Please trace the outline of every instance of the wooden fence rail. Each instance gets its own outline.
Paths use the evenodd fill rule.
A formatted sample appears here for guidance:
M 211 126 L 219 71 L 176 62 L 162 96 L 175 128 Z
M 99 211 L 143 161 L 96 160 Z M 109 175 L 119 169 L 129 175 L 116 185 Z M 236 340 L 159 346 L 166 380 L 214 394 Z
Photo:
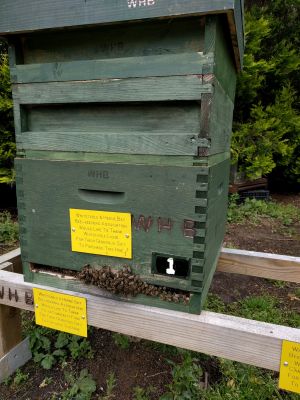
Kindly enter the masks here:
M 33 286 L 57 292 L 75 295 L 87 299 L 88 321 L 89 325 L 145 339 L 159 342 L 207 354 L 221 357 L 276 371 L 279 371 L 282 342 L 284 340 L 300 343 L 300 329 L 291 328 L 232 316 L 209 312 L 203 312 L 199 316 L 123 302 L 97 296 L 59 290 L 24 282 L 23 275 L 9 270 L 0 268 L 0 305 L 33 311 L 32 292 Z M 294 282 L 300 282 L 300 258 L 236 250 L 223 249 L 218 266 L 219 271 Z M 0 264 L 7 267 L 9 262 L 19 265 L 20 261 L 20 251 L 16 250 L 0 258 Z M 1 342 L 5 342 L 5 337 L 11 334 L 11 327 L 6 329 L 7 323 L 7 316 L 1 307 L 0 314 Z M 1 373 L 1 359 L 0 361 L 0 375 Z

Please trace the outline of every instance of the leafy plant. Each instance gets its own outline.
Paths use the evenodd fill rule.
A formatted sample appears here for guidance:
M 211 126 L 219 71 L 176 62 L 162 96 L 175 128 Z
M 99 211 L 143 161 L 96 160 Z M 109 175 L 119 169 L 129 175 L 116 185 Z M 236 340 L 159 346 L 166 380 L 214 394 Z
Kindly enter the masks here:
M 300 135 L 299 96 L 300 62 L 299 43 L 300 31 L 298 22 L 300 9 L 296 0 L 283 0 L 267 1 L 258 0 L 247 2 L 248 8 L 245 16 L 246 22 L 246 47 L 243 72 L 239 74 L 236 100 L 232 146 L 232 153 L 233 161 L 239 165 L 240 171 L 244 171 L 249 178 L 256 178 L 262 175 L 268 174 L 276 168 L 277 173 L 282 172 L 287 180 L 296 181 L 300 179 Z
M 33 358 L 36 363 L 40 363 L 43 368 L 47 370 L 51 369 L 57 362 L 62 362 L 71 357 L 74 361 L 82 357 L 88 358 L 92 358 L 93 354 L 90 343 L 86 339 L 73 335 L 61 332 L 57 332 L 43 327 L 36 327 L 29 332 L 31 350 L 33 354 Z
M 114 333 L 112 336 L 115 344 L 120 348 L 123 349 L 128 349 L 130 346 L 130 340 L 128 336 L 127 335 L 123 335 L 118 333 Z
M 13 168 L 13 162 L 16 152 L 13 121 L 13 105 L 12 101 L 10 77 L 6 45 L 5 47 L 0 39 L 0 183 L 13 183 L 15 178 Z
M 160 400 L 186 400 L 197 399 L 201 397 L 202 391 L 200 384 L 200 379 L 203 373 L 201 367 L 197 364 L 197 360 L 193 358 L 191 352 L 184 352 L 184 355 L 182 364 L 177 364 L 172 361 L 169 361 L 173 368 L 172 372 L 173 382 L 167 386 L 168 392 L 161 397 Z
M 152 386 L 147 387 L 149 388 L 136 387 L 134 388 L 133 393 L 133 400 L 149 400 L 149 395 L 150 397 L 152 393 L 155 392 L 155 388 Z
M 285 226 L 289 226 L 300 219 L 300 210 L 298 207 L 288 204 L 288 205 L 279 203 L 274 201 L 265 201 L 253 199 L 246 199 L 244 203 L 238 204 L 239 197 L 237 195 L 233 195 L 230 199 L 228 211 L 228 223 L 243 223 L 247 220 L 248 222 L 256 224 L 261 217 L 267 217 L 278 221 Z
M 106 381 L 106 392 L 104 396 L 99 397 L 99 400 L 111 400 L 116 397 L 115 396 L 113 393 L 114 390 L 116 386 L 116 378 L 114 372 L 110 373 L 108 378 Z
M 294 400 L 298 399 L 298 395 L 290 393 L 279 392 L 278 384 L 274 373 L 258 368 L 226 360 L 220 360 L 221 381 L 211 386 L 207 391 L 203 391 L 201 399 L 206 400 L 289 400 Z
M 19 230 L 19 226 L 17 222 L 13 221 L 11 215 L 7 212 L 2 212 L 4 213 L 0 213 L 0 243 L 9 244 L 13 244 L 18 241 Z
M 96 384 L 92 376 L 87 369 L 83 369 L 80 373 L 79 376 L 75 376 L 71 373 L 65 372 L 65 378 L 70 387 L 60 396 L 62 400 L 90 400 L 93 394 L 96 390 Z
M 29 378 L 29 374 L 28 373 L 24 373 L 19 369 L 17 369 L 13 380 L 13 385 L 18 386 L 22 385 L 23 383 L 27 382 L 28 378 Z

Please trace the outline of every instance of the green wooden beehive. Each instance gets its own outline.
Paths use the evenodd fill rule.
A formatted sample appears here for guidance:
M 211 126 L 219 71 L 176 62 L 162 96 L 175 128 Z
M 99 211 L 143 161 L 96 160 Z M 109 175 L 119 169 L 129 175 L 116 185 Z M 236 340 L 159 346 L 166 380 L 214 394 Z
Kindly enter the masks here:
M 17 145 L 16 174 L 22 255 L 25 277 L 29 281 L 107 295 L 104 277 L 110 278 L 107 290 L 116 281 L 113 297 L 129 301 L 197 313 L 201 311 L 216 265 L 223 238 L 226 217 L 230 143 L 236 77 L 243 55 L 243 2 L 239 0 L 180 0 L 2 0 L 0 6 L 0 34 L 9 41 Z M 87 273 L 102 279 L 100 286 L 80 284 L 78 272 L 88 265 Z M 133 280 L 140 289 L 129 292 L 135 296 L 124 296 L 121 280 L 123 272 L 126 285 Z

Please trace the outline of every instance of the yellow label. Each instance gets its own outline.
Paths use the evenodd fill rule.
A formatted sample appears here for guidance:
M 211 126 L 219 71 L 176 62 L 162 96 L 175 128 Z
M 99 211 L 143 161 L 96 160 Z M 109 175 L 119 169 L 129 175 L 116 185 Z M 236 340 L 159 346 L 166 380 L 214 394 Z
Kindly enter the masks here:
M 80 336 L 87 337 L 87 312 L 86 299 L 82 298 L 34 288 L 33 290 L 34 298 L 35 316 L 36 324 L 39 325 L 61 331 Z
M 300 394 L 300 343 L 296 343 L 287 341 L 283 341 L 282 353 L 281 360 L 280 371 L 279 388 Z
M 132 239 L 131 214 L 124 213 L 70 209 L 71 240 L 72 244 L 72 251 L 77 252 L 132 259 Z

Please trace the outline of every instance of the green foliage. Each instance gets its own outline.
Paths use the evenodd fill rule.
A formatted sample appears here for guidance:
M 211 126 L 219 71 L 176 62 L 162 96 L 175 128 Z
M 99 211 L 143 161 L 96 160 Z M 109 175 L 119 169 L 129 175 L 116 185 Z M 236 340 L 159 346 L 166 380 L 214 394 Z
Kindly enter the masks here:
M 10 213 L 6 212 L 2 212 L 4 213 L 0 213 L 0 243 L 7 244 L 13 244 L 18 241 L 19 229 L 18 223 L 12 220 Z
M 197 399 L 201 397 L 202 391 L 200 384 L 200 380 L 203 373 L 201 367 L 197 364 L 197 360 L 195 360 L 190 352 L 184 352 L 184 355 L 182 364 L 177 364 L 172 361 L 169 361 L 173 368 L 172 373 L 173 380 L 171 384 L 168 385 L 168 392 L 161 397 L 160 400 L 186 400 Z
M 9 183 L 13 182 L 15 178 L 13 168 L 13 161 L 15 156 L 16 150 L 13 122 L 13 105 L 12 101 L 10 77 L 8 61 L 8 57 L 5 50 L 5 46 L 3 46 L 0 39 L 0 183 Z
M 19 386 L 26 382 L 27 382 L 28 378 L 29 378 L 29 374 L 24 373 L 19 369 L 17 369 L 13 380 L 13 385 L 15 386 Z
M 151 386 L 147 388 L 135 387 L 133 391 L 133 400 L 149 400 L 151 395 L 151 394 L 155 392 L 155 388 L 152 386 Z
M 205 307 L 205 309 L 215 312 L 233 315 L 249 319 L 266 322 L 298 328 L 300 327 L 300 314 L 294 311 L 286 310 L 284 307 L 276 298 L 269 295 L 253 296 L 246 297 L 245 299 L 232 303 L 226 305 L 217 295 L 209 294 Z
M 62 363 L 71 357 L 73 360 L 77 360 L 83 357 L 88 358 L 92 358 L 93 354 L 90 343 L 86 339 L 73 335 L 61 332 L 57 332 L 43 327 L 35 327 L 29 331 L 30 345 L 34 361 L 40 364 L 44 369 L 49 370 L 58 362 Z
M 96 391 L 96 384 L 91 374 L 89 374 L 87 369 L 84 369 L 80 372 L 79 376 L 75 376 L 71 373 L 65 372 L 65 378 L 70 387 L 60 396 L 60 400 L 89 400 L 92 398 L 92 394 Z
M 239 76 L 235 112 L 232 148 L 233 161 L 239 164 L 240 170 L 244 171 L 249 178 L 256 178 L 262 175 L 269 174 L 276 166 L 284 168 L 287 176 L 300 179 L 300 144 L 299 87 L 298 83 L 300 78 L 299 27 L 299 9 L 296 5 L 296 1 L 275 0 L 271 2 L 262 2 L 256 1 L 257 5 L 251 5 L 246 13 L 246 49 L 244 61 L 244 70 Z
M 273 373 L 254 367 L 225 360 L 220 360 L 220 366 L 222 379 L 221 382 L 215 384 L 206 391 L 203 391 L 201 399 L 206 400 L 289 400 L 297 400 L 299 395 L 280 392 L 278 388 L 278 384 Z
M 99 399 L 100 400 L 111 400 L 115 398 L 115 396 L 113 393 L 114 390 L 116 386 L 116 378 L 114 373 L 110 373 L 108 378 L 106 381 L 106 392 L 104 396 L 100 396 Z
M 123 335 L 118 333 L 114 333 L 112 336 L 115 344 L 120 348 L 123 349 L 128 349 L 130 346 L 130 341 L 128 336 L 127 335 Z
M 289 226 L 300 219 L 300 209 L 297 207 L 290 204 L 283 204 L 273 201 L 265 201 L 253 199 L 246 199 L 244 203 L 238 204 L 239 199 L 238 195 L 232 195 L 229 202 L 228 213 L 228 223 L 243 223 L 246 221 L 256 224 L 260 218 L 265 217 L 270 218 L 276 220 L 285 226 Z

